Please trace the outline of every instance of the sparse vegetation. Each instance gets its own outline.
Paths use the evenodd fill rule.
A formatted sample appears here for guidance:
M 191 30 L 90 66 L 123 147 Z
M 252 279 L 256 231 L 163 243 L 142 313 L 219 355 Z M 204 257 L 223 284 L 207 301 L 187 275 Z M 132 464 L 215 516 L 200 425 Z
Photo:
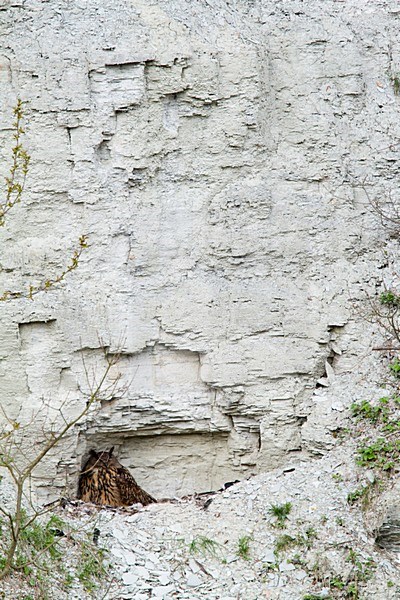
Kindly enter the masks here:
M 359 434 L 360 442 L 357 452 L 356 463 L 361 466 L 378 469 L 383 472 L 389 472 L 395 468 L 400 458 L 400 398 L 396 395 L 382 397 L 375 403 L 364 400 L 358 403 L 353 403 L 351 407 L 353 415 L 358 421 L 366 420 L 374 425 L 373 429 L 361 429 Z M 397 379 L 400 373 L 400 364 L 397 359 L 388 366 Z
M 400 75 L 398 74 L 392 74 L 390 77 L 390 78 L 395 96 L 400 94 Z
M 347 502 L 351 505 L 355 504 L 359 499 L 363 497 L 365 493 L 367 488 L 363 487 L 358 489 L 353 492 L 350 492 L 347 497 Z
M 351 406 L 353 416 L 360 417 L 370 420 L 374 424 L 380 421 L 387 422 L 389 417 L 390 412 L 389 407 L 389 398 L 385 397 L 381 397 L 376 405 L 372 405 L 372 403 L 368 401 L 364 400 L 359 403 L 353 403 Z
M 283 535 L 279 536 L 278 536 L 275 542 L 275 553 L 278 553 L 287 549 L 295 545 L 297 545 L 297 539 L 290 535 L 286 534 Z
M 84 543 L 81 548 L 81 561 L 76 573 L 77 577 L 87 591 L 94 592 L 99 586 L 99 581 L 107 574 L 104 562 L 105 554 L 104 550 L 96 547 L 92 544 Z
M 47 520 L 30 518 L 24 509 L 22 515 L 22 527 L 12 567 L 26 586 L 33 588 L 35 592 L 34 597 L 46 600 L 54 597 L 53 589 L 56 584 L 68 589 L 74 582 L 79 581 L 87 591 L 91 592 L 97 589 L 106 575 L 105 562 L 105 551 L 86 541 L 83 536 L 83 532 L 71 529 L 58 515 L 53 514 Z M 65 554 L 70 552 L 72 546 L 75 550 L 75 558 L 71 560 L 67 572 L 63 561 Z M 7 555 L 0 555 L 0 564 L 3 569 L 7 566 Z
M 291 501 L 286 503 L 274 505 L 271 505 L 268 512 L 277 519 L 274 523 L 274 526 L 282 529 L 286 527 L 286 522 L 291 511 L 292 507 Z
M 317 533 L 313 527 L 308 527 L 304 533 L 299 533 L 296 537 L 286 534 L 277 537 L 275 544 L 275 554 L 286 550 L 293 546 L 302 547 L 309 549 L 313 546 L 313 540 L 317 537 Z
M 250 560 L 250 543 L 253 537 L 246 535 L 243 536 L 238 539 L 238 546 L 237 553 L 239 557 L 246 561 Z
M 262 574 L 267 574 L 271 572 L 278 571 L 279 569 L 279 564 L 276 560 L 275 562 L 269 563 L 264 563 L 262 567 Z
M 205 536 L 199 535 L 192 540 L 189 545 L 189 552 L 193 554 L 199 553 L 204 555 L 208 554 L 214 556 L 218 553 L 219 543 L 212 539 Z
M 350 569 L 347 569 L 345 573 L 332 573 L 328 582 L 330 591 L 332 595 L 331 598 L 337 598 L 353 600 L 361 600 L 361 595 L 364 584 L 372 577 L 376 567 L 374 562 L 371 558 L 363 559 L 353 548 L 348 548 L 345 561 L 350 564 Z M 318 560 L 311 569 L 316 582 L 326 585 L 326 574 L 322 573 L 320 564 Z M 321 598 L 321 594 L 313 594 L 309 593 L 306 597 L 312 597 Z

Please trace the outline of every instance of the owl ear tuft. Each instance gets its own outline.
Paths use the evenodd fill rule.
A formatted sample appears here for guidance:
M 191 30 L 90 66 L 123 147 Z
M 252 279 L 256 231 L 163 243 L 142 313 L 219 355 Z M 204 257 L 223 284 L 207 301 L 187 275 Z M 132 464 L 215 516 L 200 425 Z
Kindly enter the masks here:
M 112 447 L 111 447 L 108 453 L 110 458 L 111 458 L 112 455 L 114 450 L 114 446 Z
M 93 449 L 92 448 L 89 452 L 89 456 L 94 458 L 98 458 L 98 453 Z

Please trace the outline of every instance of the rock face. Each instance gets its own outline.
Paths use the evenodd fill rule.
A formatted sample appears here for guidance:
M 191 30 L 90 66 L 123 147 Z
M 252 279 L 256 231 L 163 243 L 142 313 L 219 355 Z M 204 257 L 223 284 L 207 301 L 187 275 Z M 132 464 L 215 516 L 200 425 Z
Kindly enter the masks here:
M 63 271 L 81 234 L 88 234 L 89 245 L 78 268 L 61 285 L 31 300 L 21 299 L 1 304 L 0 382 L 10 416 L 28 418 L 44 401 L 56 408 L 64 401 L 71 416 L 83 405 L 87 388 L 80 348 L 89 374 L 102 372 L 104 347 L 110 354 L 122 348 L 122 357 L 112 374 L 128 388 L 102 401 L 102 408 L 76 429 L 47 464 L 37 469 L 36 481 L 43 497 L 57 495 L 67 476 L 70 493 L 75 490 L 82 457 L 91 448 L 102 450 L 111 445 L 142 486 L 157 497 L 218 488 L 224 482 L 284 464 L 289 454 L 321 454 L 335 442 L 330 433 L 357 387 L 360 349 L 368 347 L 370 332 L 352 311 L 350 299 L 375 290 L 376 268 L 384 266 L 379 241 L 384 238 L 366 197 L 381 197 L 393 187 L 399 153 L 399 101 L 394 83 L 400 68 L 397 7 L 391 2 L 322 1 L 208 0 L 50 2 L 5 0 L 0 8 L 1 173 L 6 176 L 12 108 L 18 96 L 26 102 L 26 145 L 32 157 L 24 202 L 13 209 L 0 233 L 0 290 L 21 291 Z

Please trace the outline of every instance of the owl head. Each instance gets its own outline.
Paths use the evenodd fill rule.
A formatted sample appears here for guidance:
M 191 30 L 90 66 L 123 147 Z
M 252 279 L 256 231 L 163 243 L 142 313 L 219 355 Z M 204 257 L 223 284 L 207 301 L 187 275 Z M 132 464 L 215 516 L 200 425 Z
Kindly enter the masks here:
M 90 450 L 89 454 L 89 458 L 86 463 L 83 470 L 86 472 L 106 467 L 109 465 L 113 464 L 117 461 L 113 456 L 114 447 L 111 447 L 109 451 L 98 452 L 93 449 Z

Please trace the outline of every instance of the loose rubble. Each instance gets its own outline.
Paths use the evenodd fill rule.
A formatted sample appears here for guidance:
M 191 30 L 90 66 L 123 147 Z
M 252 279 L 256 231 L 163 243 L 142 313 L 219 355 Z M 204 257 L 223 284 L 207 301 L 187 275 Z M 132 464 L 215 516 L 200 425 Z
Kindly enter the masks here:
M 394 584 L 399 578 L 398 554 L 384 551 L 375 544 L 376 525 L 358 505 L 349 506 L 347 495 L 370 478 L 370 473 L 359 471 L 354 467 L 354 448 L 352 442 L 348 442 L 320 460 L 293 462 L 287 468 L 256 476 L 236 484 L 216 494 L 164 501 L 144 508 L 110 509 L 71 501 L 58 510 L 63 519 L 74 524 L 87 523 L 90 516 L 90 527 L 100 529 L 98 545 L 108 549 L 112 583 L 104 598 L 146 600 L 151 598 L 166 599 L 248 600 L 271 599 L 298 600 L 307 594 L 316 594 L 320 597 L 344 598 L 346 590 L 340 591 L 333 586 L 338 577 L 351 571 L 352 565 L 348 555 L 354 554 L 361 565 L 371 565 L 370 578 L 360 584 L 360 598 L 399 599 L 400 587 Z M 270 506 L 288 502 L 292 507 L 284 528 L 279 529 L 270 513 Z M 249 557 L 239 555 L 239 539 L 249 539 Z M 66 598 L 88 598 L 77 585 L 67 594 Z M 277 551 L 277 545 L 287 539 L 287 546 Z

